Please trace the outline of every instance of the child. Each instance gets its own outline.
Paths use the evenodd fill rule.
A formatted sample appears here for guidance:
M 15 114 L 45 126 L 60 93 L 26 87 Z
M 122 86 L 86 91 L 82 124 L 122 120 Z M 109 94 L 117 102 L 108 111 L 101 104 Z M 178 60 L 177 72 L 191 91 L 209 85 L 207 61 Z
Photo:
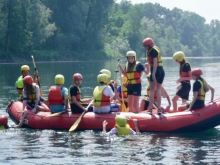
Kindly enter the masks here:
M 49 110 L 49 109 L 46 104 L 43 103 L 40 99 L 40 95 L 39 86 L 34 83 L 33 84 L 33 80 L 31 76 L 28 75 L 24 77 L 23 81 L 24 85 L 23 94 L 23 112 L 22 117 L 19 124 L 16 126 L 14 127 L 18 128 L 22 126 L 26 115 L 27 114 L 27 110 L 28 109 L 35 113 L 36 113 L 37 110 L 45 110 L 45 109 Z M 27 109 L 26 108 L 27 105 Z
M 108 123 L 108 121 L 107 123 L 105 119 L 103 122 L 103 132 L 108 134 L 109 135 L 117 134 L 118 135 L 122 135 L 135 134 L 139 132 L 138 124 L 137 123 L 137 119 L 133 119 L 133 122 L 135 126 L 136 132 L 132 129 L 131 129 L 129 124 L 127 122 L 127 118 L 125 116 L 121 115 L 117 115 L 115 119 L 116 123 L 114 128 L 112 128 L 110 132 L 107 133 L 106 130 L 106 126 Z

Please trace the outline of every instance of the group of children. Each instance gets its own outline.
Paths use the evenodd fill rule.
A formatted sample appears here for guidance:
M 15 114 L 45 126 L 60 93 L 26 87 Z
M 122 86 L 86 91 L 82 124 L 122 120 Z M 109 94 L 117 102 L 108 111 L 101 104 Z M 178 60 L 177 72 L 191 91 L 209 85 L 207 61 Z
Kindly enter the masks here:
M 93 100 L 93 107 L 88 111 L 92 111 L 95 113 L 108 113 L 122 110 L 122 104 L 126 104 L 126 111 L 137 113 L 144 110 L 148 110 L 148 114 L 152 115 L 152 109 L 156 108 L 160 116 L 163 113 L 161 109 L 161 97 L 166 97 L 170 107 L 171 105 L 171 101 L 166 91 L 162 85 L 165 76 L 165 72 L 162 65 L 162 60 L 161 53 L 159 49 L 151 38 L 147 38 L 143 40 L 143 46 L 147 53 L 147 57 L 148 63 L 142 64 L 137 60 L 136 53 L 135 51 L 128 51 L 126 55 L 127 61 L 124 70 L 118 62 L 118 67 L 121 74 L 121 87 L 115 82 L 111 80 L 111 72 L 103 68 L 97 76 L 97 80 L 100 85 L 94 88 L 93 94 L 93 98 L 89 99 L 81 99 L 81 92 L 80 87 L 82 83 L 83 77 L 80 73 L 75 73 L 73 76 L 73 84 L 68 88 L 63 87 L 64 81 L 64 76 L 59 74 L 55 76 L 55 85 L 51 86 L 48 95 L 48 100 L 51 112 L 54 113 L 65 111 L 69 111 L 69 114 L 74 113 L 81 113 L 89 109 L 85 107 Z M 179 51 L 174 53 L 173 58 L 180 66 L 179 73 L 180 77 L 177 81 L 179 84 L 178 90 L 176 94 L 172 99 L 173 107 L 173 112 L 184 109 L 182 105 L 180 109 L 177 106 L 177 101 L 180 97 L 184 106 L 190 110 L 197 109 L 203 107 L 205 104 L 205 93 L 210 89 L 212 93 L 211 97 L 211 101 L 213 101 L 214 93 L 214 89 L 201 77 L 202 73 L 201 69 L 197 68 L 191 71 L 190 63 L 185 60 L 185 56 L 183 52 Z M 21 67 L 22 74 L 15 83 L 20 96 L 19 100 L 23 100 L 23 115 L 21 121 L 17 127 L 21 127 L 26 113 L 25 106 L 35 112 L 36 110 L 49 109 L 47 105 L 43 103 L 43 100 L 40 96 L 39 87 L 36 83 L 40 80 L 37 77 L 37 70 L 34 75 L 34 80 L 29 74 L 29 68 L 26 64 Z M 139 108 L 139 99 L 141 95 L 141 79 L 143 72 L 147 74 L 148 82 L 147 93 L 141 103 Z M 193 100 L 189 105 L 187 102 L 191 88 L 190 80 L 195 80 L 193 87 Z M 108 123 L 104 121 L 103 124 L 103 128 Z

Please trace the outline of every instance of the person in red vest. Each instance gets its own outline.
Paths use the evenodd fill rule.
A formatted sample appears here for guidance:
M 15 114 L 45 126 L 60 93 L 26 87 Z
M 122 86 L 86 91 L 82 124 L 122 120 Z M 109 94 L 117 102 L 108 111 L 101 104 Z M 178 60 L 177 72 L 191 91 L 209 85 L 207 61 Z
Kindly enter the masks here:
M 178 91 L 177 91 L 175 96 L 172 98 L 173 108 L 173 112 L 176 112 L 178 110 L 177 107 L 177 101 L 180 97 L 182 100 L 182 104 L 186 104 L 188 99 L 189 99 L 189 93 L 191 89 L 191 86 L 190 81 L 192 78 L 191 72 L 191 68 L 190 63 L 185 60 L 185 54 L 181 51 L 179 51 L 173 54 L 173 58 L 180 66 L 179 72 L 180 78 L 176 82 L 181 84 L 177 87 Z
M 206 92 L 211 91 L 211 102 L 213 102 L 214 96 L 214 88 L 209 85 L 204 78 L 201 77 L 201 76 L 203 73 L 201 69 L 199 68 L 195 68 L 197 69 L 193 69 L 191 73 L 192 75 L 192 79 L 196 81 L 193 84 L 193 99 L 191 103 L 186 105 L 181 106 L 180 105 L 179 109 L 183 109 L 184 106 L 187 107 L 184 109 L 188 108 L 189 109 L 185 111 L 189 111 L 199 109 L 205 106 L 205 98 Z
M 56 113 L 64 111 L 69 112 L 67 111 L 72 112 L 69 110 L 68 99 L 68 90 L 65 86 L 64 88 L 63 85 L 65 81 L 64 76 L 60 74 L 57 74 L 55 77 L 55 85 L 51 86 L 48 95 L 48 99 L 50 107 L 50 109 L 52 113 Z
M 138 122 L 137 124 L 137 119 L 133 119 L 134 127 L 135 125 L 136 133 L 131 127 L 130 129 L 130 125 L 127 122 L 127 118 L 123 115 L 116 115 L 115 122 L 116 122 L 115 127 L 111 129 L 108 133 L 106 131 L 106 127 L 108 123 L 105 119 L 103 122 L 103 133 L 107 133 L 109 135 L 111 135 L 116 134 L 120 136 L 120 135 L 124 135 L 133 134 L 139 133 Z
M 149 110 L 148 112 L 151 116 L 152 112 L 153 105 L 154 99 L 154 94 L 155 88 L 156 86 L 157 98 L 157 102 L 159 108 L 160 107 L 161 107 L 161 88 L 165 75 L 165 73 L 162 65 L 162 61 L 161 52 L 157 46 L 155 46 L 154 41 L 151 39 L 153 38 L 145 38 L 142 43 L 145 50 L 147 50 L 147 56 L 148 62 L 150 65 L 150 74 L 151 72 L 150 81 L 150 87 L 149 106 Z M 162 115 L 162 111 L 158 108 L 158 115 Z

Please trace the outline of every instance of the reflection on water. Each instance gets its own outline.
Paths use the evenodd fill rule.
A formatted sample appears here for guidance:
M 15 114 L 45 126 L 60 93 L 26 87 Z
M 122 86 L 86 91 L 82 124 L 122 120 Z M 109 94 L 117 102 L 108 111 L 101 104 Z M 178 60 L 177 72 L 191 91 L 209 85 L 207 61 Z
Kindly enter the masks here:
M 20 129 L 15 129 L 11 128 L 7 130 L 0 130 L 1 152 L 0 164 L 158 164 L 220 164 L 220 160 L 219 156 L 220 152 L 220 127 L 215 128 L 202 133 L 178 134 L 150 133 L 146 132 L 139 135 L 131 135 L 124 137 L 106 137 L 100 131 L 95 132 L 91 130 L 81 131 L 70 133 L 66 130 L 62 131 L 48 130 L 36 130 L 24 128 Z M 105 62 L 72 62 L 50 63 L 37 63 L 43 89 L 43 93 L 46 98 L 49 88 L 54 82 L 54 76 L 59 73 L 65 75 L 65 86 L 68 87 L 72 84 L 72 75 L 76 72 L 82 73 L 83 77 L 82 92 L 84 97 L 91 97 L 93 89 L 97 84 L 96 77 L 100 70 L 104 68 L 109 68 L 112 72 L 112 79 L 119 79 L 119 75 L 116 76 L 114 71 L 117 65 L 117 60 Z M 0 100 L 0 115 L 8 115 L 5 111 L 7 105 L 10 100 L 16 100 L 17 94 L 14 85 L 15 80 L 20 74 L 20 68 L 21 64 L 5 64 L 0 66 L 1 75 L 0 76 L 1 91 Z M 220 98 L 220 83 L 220 75 L 219 71 L 220 67 L 220 59 L 205 58 L 199 59 L 189 58 L 192 68 L 201 67 L 204 72 L 203 77 L 216 89 L 215 98 Z M 163 85 L 172 99 L 175 94 L 177 85 L 175 82 L 178 77 L 178 65 L 172 59 L 166 58 L 163 62 L 166 75 Z M 147 82 L 145 76 L 143 77 L 142 94 L 146 91 Z M 210 92 L 207 93 L 206 102 L 210 102 Z M 162 106 L 168 105 L 166 99 L 162 99 Z M 31 61 L 29 64 L 32 71 L 34 70 Z M 9 125 L 14 123 L 9 119 Z M 121 61 L 121 64 L 125 65 L 125 61 Z M 191 92 L 190 99 L 193 96 Z

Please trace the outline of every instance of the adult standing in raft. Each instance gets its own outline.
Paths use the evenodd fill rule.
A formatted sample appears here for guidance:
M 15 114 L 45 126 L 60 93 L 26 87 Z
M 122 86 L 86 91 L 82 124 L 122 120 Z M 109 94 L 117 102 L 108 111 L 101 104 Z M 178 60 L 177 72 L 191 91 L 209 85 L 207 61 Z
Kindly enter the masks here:
M 213 88 L 207 83 L 205 79 L 200 76 L 203 74 L 203 73 L 201 69 L 199 68 L 195 68 L 197 69 L 193 69 L 191 73 L 192 73 L 192 79 L 196 81 L 193 84 L 193 99 L 191 103 L 184 106 L 189 109 L 186 111 L 189 111 L 201 108 L 205 106 L 205 96 L 207 91 L 211 90 L 211 102 L 213 102 L 214 96 L 214 88 Z M 181 110 L 183 106 L 181 106 L 180 108 Z
M 148 67 L 146 65 L 146 67 L 138 61 L 136 61 L 136 52 L 134 51 L 128 51 L 126 55 L 127 59 L 127 64 L 126 62 L 125 70 L 123 70 L 121 65 L 118 62 L 118 67 L 120 71 L 128 80 L 127 90 L 128 96 L 128 105 L 130 112 L 138 113 L 139 111 L 139 99 L 141 95 L 141 91 L 142 87 L 141 82 L 141 75 L 143 71 L 147 74 L 149 73 Z
M 191 86 L 190 81 L 192 78 L 191 71 L 191 67 L 189 63 L 185 59 L 185 54 L 181 51 L 179 51 L 173 54 L 173 59 L 179 64 L 180 64 L 179 72 L 180 78 L 176 82 L 181 84 L 177 87 L 178 91 L 177 91 L 175 96 L 172 98 L 173 108 L 173 112 L 176 112 L 177 110 L 177 100 L 180 98 L 182 98 L 182 104 L 186 104 L 188 99 L 189 99 L 189 93 L 191 89 Z
M 108 84 L 109 79 L 107 74 L 100 74 L 97 76 L 97 80 L 100 85 L 95 87 L 94 92 L 93 90 L 94 105 L 93 112 L 96 113 L 105 113 L 116 112 L 120 110 L 121 109 L 119 104 L 115 103 L 111 103 L 115 95 L 111 88 Z M 116 88 L 116 84 L 114 84 L 115 89 Z
M 19 95 L 18 101 L 23 101 L 23 94 L 22 96 L 24 86 L 23 82 L 23 78 L 28 75 L 29 75 L 29 73 L 30 69 L 28 65 L 22 65 L 21 67 L 21 71 L 22 75 L 18 77 L 18 78 L 15 84 L 17 91 Z M 35 82 L 39 81 L 37 79 L 38 72 L 36 70 L 34 73 L 34 82 Z
M 84 107 L 83 107 L 82 103 L 86 103 L 91 102 L 92 98 L 90 99 L 85 100 L 87 101 L 82 101 L 81 98 L 81 91 L 80 87 L 82 83 L 83 78 L 81 74 L 79 73 L 75 73 L 73 76 L 73 80 L 74 84 L 69 87 L 69 101 L 71 108 L 72 113 L 81 113 L 85 111 L 87 111 L 89 110 Z
M 34 83 L 33 84 L 33 80 L 31 76 L 28 75 L 24 77 L 23 81 L 24 85 L 23 94 L 23 106 L 22 111 L 23 109 L 22 117 L 18 125 L 14 127 L 18 128 L 22 126 L 26 115 L 27 114 L 27 110 L 30 110 L 35 113 L 38 111 L 36 110 L 45 110 L 45 109 L 49 110 L 49 109 L 46 104 L 43 103 L 40 99 L 40 93 L 39 86 Z M 27 109 L 26 107 L 27 105 Z
M 64 76 L 60 74 L 57 74 L 55 77 L 55 85 L 51 86 L 49 90 L 48 96 L 49 106 L 50 104 L 50 109 L 52 113 L 56 113 L 60 112 L 65 111 L 67 112 L 69 108 L 68 101 L 68 90 L 65 86 L 64 88 L 63 85 L 65 81 Z M 69 111 L 71 112 L 70 109 Z
M 148 109 L 149 107 L 149 113 L 151 116 L 152 112 L 153 105 L 154 99 L 154 94 L 155 88 L 156 86 L 157 100 L 157 104 L 159 108 L 158 111 L 158 115 L 161 115 L 162 111 L 160 110 L 161 104 L 161 88 L 165 75 L 165 73 L 162 64 L 162 60 L 161 53 L 158 47 L 154 45 L 154 41 L 150 38 L 147 38 L 143 40 L 143 46 L 147 52 L 147 58 L 150 65 L 150 74 L 151 72 L 150 79 L 150 91 L 149 104 Z

